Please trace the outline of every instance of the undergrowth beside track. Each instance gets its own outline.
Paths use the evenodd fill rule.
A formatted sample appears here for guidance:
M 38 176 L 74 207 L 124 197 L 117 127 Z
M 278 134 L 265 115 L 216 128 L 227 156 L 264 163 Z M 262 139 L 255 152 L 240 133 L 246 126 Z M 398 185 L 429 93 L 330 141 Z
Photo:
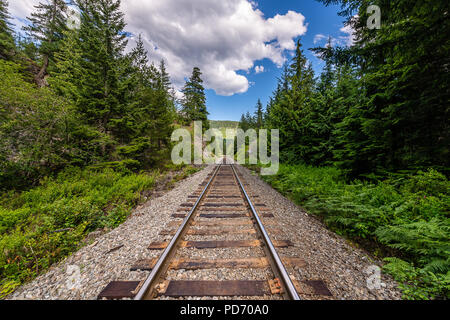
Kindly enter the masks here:
M 357 180 L 346 182 L 338 169 L 330 167 L 319 168 L 301 165 L 281 165 L 278 174 L 273 176 L 263 176 L 262 178 L 280 192 L 312 213 L 317 215 L 334 231 L 351 239 L 367 248 L 374 254 L 385 259 L 384 271 L 392 275 L 400 285 L 406 299 L 449 299 L 450 285 L 450 183 L 446 177 L 434 170 L 419 172 L 414 175 L 396 175 L 379 182 L 368 182 Z M 255 165 L 250 169 L 258 169 Z
M 70 168 L 58 174 L 56 178 L 48 178 L 41 181 L 40 186 L 21 193 L 11 192 L 0 195 L 0 298 L 5 297 L 21 284 L 34 278 L 55 263 L 65 258 L 85 244 L 83 240 L 90 232 L 101 229 L 106 231 L 115 228 L 125 221 L 135 206 L 145 200 L 144 194 L 152 190 L 160 177 L 165 176 L 161 171 L 145 172 L 137 174 L 127 171 L 108 169 L 88 169 Z M 167 185 L 172 186 L 176 182 L 199 170 L 190 166 L 183 167 L 179 166 L 166 169 L 178 172 Z

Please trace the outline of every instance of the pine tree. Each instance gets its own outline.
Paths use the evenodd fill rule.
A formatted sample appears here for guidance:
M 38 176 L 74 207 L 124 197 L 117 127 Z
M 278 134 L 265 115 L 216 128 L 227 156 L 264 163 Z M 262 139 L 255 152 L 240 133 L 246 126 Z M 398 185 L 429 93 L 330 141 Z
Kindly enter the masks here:
M 52 0 L 47 4 L 40 3 L 35 7 L 36 11 L 31 14 L 28 18 L 32 24 L 23 28 L 31 37 L 40 42 L 39 51 L 42 57 L 42 65 L 40 71 L 35 77 L 36 84 L 41 87 L 46 85 L 45 79 L 50 63 L 53 62 L 54 55 L 59 49 L 62 38 L 66 29 L 66 14 L 67 6 L 64 0 Z
M 171 146 L 170 136 L 173 129 L 173 123 L 175 115 L 175 109 L 170 92 L 171 85 L 169 77 L 164 66 L 157 71 L 153 64 L 149 65 L 148 53 L 144 47 L 142 38 L 139 36 L 136 46 L 130 54 L 132 70 L 130 77 L 130 90 L 126 100 L 128 101 L 127 108 L 128 112 L 122 116 L 122 121 L 127 124 L 124 127 L 128 132 L 127 146 L 120 147 L 118 150 L 119 154 L 127 158 L 139 161 L 143 167 L 151 167 L 156 165 L 167 158 Z
M 259 98 L 256 106 L 255 117 L 255 126 L 257 130 L 262 129 L 264 124 L 264 119 L 263 114 L 264 116 L 263 106 L 260 99 Z
M 125 77 L 130 61 L 124 57 L 123 52 L 127 43 L 126 36 L 123 31 L 125 26 L 123 14 L 120 10 L 120 0 L 85 0 L 78 3 L 81 10 L 81 26 L 79 32 L 79 43 L 82 54 L 79 64 L 81 74 L 79 91 L 78 108 L 83 113 L 90 123 L 95 125 L 103 132 L 111 132 L 119 136 L 124 134 L 128 127 L 122 116 L 127 113 L 125 99 L 128 81 Z
M 182 102 L 182 111 L 188 123 L 192 121 L 202 121 L 204 130 L 209 128 L 209 123 L 207 117 L 209 113 L 207 112 L 205 90 L 202 84 L 204 82 L 201 78 L 202 73 L 198 67 L 194 67 L 192 74 L 190 78 L 186 83 L 182 91 L 184 95 L 184 98 Z
M 154 71 L 149 64 L 148 53 L 145 48 L 141 33 L 139 35 L 136 43 L 136 47 L 132 51 L 130 55 L 131 67 L 133 68 L 132 75 L 138 79 L 135 79 L 135 83 L 138 87 L 151 85 L 153 81 L 155 81 L 156 76 Z
M 0 59 L 8 59 L 14 55 L 14 51 L 15 47 L 14 43 L 14 39 L 12 35 L 11 25 L 9 21 L 10 17 L 8 11 L 8 2 L 5 0 L 0 0 Z
M 250 127 L 250 126 L 244 113 L 243 115 L 242 113 L 241 118 L 239 124 L 239 128 L 241 128 L 244 132 L 248 130 Z
M 160 61 L 159 70 L 160 78 L 161 88 L 167 91 L 170 91 L 171 89 L 171 83 L 169 75 L 167 72 L 166 67 L 165 61 L 163 60 Z
M 71 100 L 76 104 L 80 98 L 80 89 L 82 84 L 82 80 L 84 76 L 84 72 L 81 67 L 82 55 L 83 54 L 79 40 L 79 30 L 66 30 L 64 33 L 64 37 L 61 43 L 59 51 L 55 53 L 54 58 L 55 61 L 54 70 L 48 81 L 51 87 L 59 94 Z
M 357 162 L 351 170 L 356 174 L 367 173 L 377 169 L 393 171 L 415 167 L 426 167 L 432 165 L 444 170 L 449 166 L 450 140 L 448 123 L 450 94 L 448 87 L 450 76 L 448 69 L 450 56 L 447 36 L 450 32 L 450 23 L 447 3 L 440 1 L 419 3 L 406 0 L 393 2 L 387 1 L 377 1 L 382 13 L 381 30 L 370 30 L 365 26 L 369 16 L 366 10 L 371 3 L 367 1 L 321 0 L 325 4 L 341 4 L 343 10 L 341 14 L 349 18 L 348 22 L 356 32 L 356 43 L 351 48 L 334 50 L 333 58 L 343 64 L 343 60 L 357 64 L 360 69 L 359 80 L 360 94 L 364 94 L 365 98 L 352 108 L 352 119 L 346 117 L 347 129 L 351 125 L 357 132 L 347 134 L 347 142 L 348 154 L 353 156 Z
M 280 152 L 282 160 L 286 162 L 291 162 L 298 161 L 299 158 L 307 161 L 309 146 L 311 143 L 308 139 L 310 136 L 310 129 L 309 125 L 311 115 L 310 110 L 312 102 L 315 84 L 314 77 L 314 73 L 303 52 L 300 41 L 298 40 L 295 54 L 289 66 L 285 66 L 283 74 L 279 82 L 279 88 L 274 103 L 268 116 L 268 124 L 270 128 L 276 129 L 280 129 Z

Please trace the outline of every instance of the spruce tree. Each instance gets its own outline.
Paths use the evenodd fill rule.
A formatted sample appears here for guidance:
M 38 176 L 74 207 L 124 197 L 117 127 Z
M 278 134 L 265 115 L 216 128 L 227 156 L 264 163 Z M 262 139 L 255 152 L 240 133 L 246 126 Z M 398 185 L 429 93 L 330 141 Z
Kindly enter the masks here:
M 202 73 L 198 67 L 194 67 L 192 74 L 190 78 L 186 83 L 182 91 L 184 95 L 182 103 L 182 111 L 188 123 L 192 121 L 202 121 L 204 130 L 209 128 L 209 123 L 207 119 L 208 114 L 206 105 L 206 101 L 205 90 L 202 84 L 204 82 L 201 78 Z
M 31 14 L 28 18 L 32 24 L 23 28 L 32 37 L 40 43 L 39 51 L 42 57 L 42 65 L 37 75 L 35 75 L 35 80 L 39 87 L 46 85 L 45 79 L 50 63 L 53 61 L 55 53 L 60 49 L 60 44 L 66 29 L 66 14 L 67 6 L 64 0 L 51 0 L 46 4 L 40 3 L 35 7 L 36 11 Z
M 79 110 L 83 113 L 90 123 L 95 125 L 103 132 L 111 132 L 117 135 L 123 135 L 126 124 L 122 118 L 126 111 L 125 95 L 127 88 L 124 83 L 129 61 L 124 57 L 123 52 L 127 43 L 124 31 L 125 24 L 123 14 L 120 10 L 120 0 L 86 0 L 78 2 L 81 10 L 81 26 L 79 32 L 79 43 L 82 54 L 79 64 L 81 72 L 78 105 Z
M 137 77 L 136 81 L 136 85 L 141 86 L 150 85 L 151 83 L 155 79 L 155 75 L 151 72 L 149 64 L 148 54 L 144 46 L 144 44 L 141 33 L 139 35 L 135 47 L 132 51 L 130 55 L 131 65 L 134 70 L 132 71 L 133 76 Z
M 80 89 L 82 84 L 82 80 L 84 76 L 84 72 L 81 67 L 82 55 L 83 54 L 79 40 L 79 30 L 66 30 L 64 33 L 64 37 L 61 43 L 59 51 L 55 53 L 54 58 L 55 59 L 54 70 L 48 81 L 51 87 L 59 94 L 71 100 L 75 103 L 77 103 L 80 96 Z
M 264 116 L 263 106 L 260 99 L 259 98 L 256 106 L 255 117 L 255 126 L 257 130 L 262 129 L 263 127 L 263 123 L 264 119 L 263 114 Z
M 166 67 L 165 61 L 161 59 L 159 67 L 160 81 L 162 89 L 169 91 L 171 90 L 171 83 L 169 75 L 167 72 Z
M 369 30 L 366 25 L 368 18 L 367 7 L 372 3 L 368 1 L 320 0 L 326 4 L 340 4 L 344 10 L 340 13 L 348 18 L 348 22 L 356 32 L 356 42 L 351 48 L 334 50 L 334 59 L 341 62 L 344 58 L 360 67 L 359 82 L 360 92 L 366 98 L 354 106 L 351 124 L 360 134 L 348 134 L 347 137 L 356 137 L 356 141 L 348 140 L 347 144 L 350 153 L 356 158 L 358 165 L 352 169 L 355 174 L 367 173 L 379 169 L 380 173 L 387 170 L 394 171 L 402 169 L 424 167 L 432 165 L 442 170 L 448 169 L 450 156 L 448 127 L 450 92 L 448 88 L 450 82 L 448 34 L 450 33 L 450 21 L 448 17 L 448 4 L 444 1 L 415 2 L 404 0 L 394 2 L 378 1 L 382 14 L 381 29 Z M 350 125 L 348 117 L 346 121 Z
M 268 118 L 268 122 L 271 128 L 280 130 L 280 152 L 282 160 L 286 162 L 291 162 L 298 161 L 299 158 L 307 160 L 307 154 L 309 150 L 310 141 L 308 139 L 309 131 L 311 101 L 313 96 L 315 83 L 314 78 L 314 73 L 303 52 L 301 44 L 299 40 L 293 57 L 290 64 L 284 68 L 283 74 L 279 82 L 281 90 L 277 93 L 278 95 L 274 104 L 271 108 L 271 112 Z
M 10 17 L 8 11 L 8 2 L 5 0 L 0 0 L 0 59 L 7 59 L 11 58 L 14 54 L 15 45 L 14 44 L 14 39 L 12 35 L 11 25 L 9 21 Z
M 248 130 L 250 127 L 250 126 L 244 113 L 243 115 L 242 113 L 241 118 L 239 124 L 239 128 L 241 128 L 244 132 Z
M 118 153 L 126 158 L 135 160 L 140 162 L 142 167 L 150 167 L 161 163 L 168 155 L 170 148 L 170 137 L 174 120 L 175 110 L 171 96 L 169 91 L 171 86 L 169 76 L 165 71 L 165 67 L 158 71 L 153 64 L 149 65 L 148 53 L 144 47 L 141 36 L 139 36 L 136 46 L 132 51 L 130 55 L 131 59 L 130 90 L 127 96 L 127 113 L 122 116 L 122 120 L 125 124 L 122 128 L 127 130 L 129 139 L 125 142 L 129 145 L 118 148 Z

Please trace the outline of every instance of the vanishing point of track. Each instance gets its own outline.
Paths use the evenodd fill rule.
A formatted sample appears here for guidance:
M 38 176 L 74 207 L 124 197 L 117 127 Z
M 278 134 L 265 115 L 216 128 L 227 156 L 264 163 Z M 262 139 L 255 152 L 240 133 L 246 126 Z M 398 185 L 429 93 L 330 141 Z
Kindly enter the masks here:
M 264 225 L 274 219 L 273 215 L 265 210 L 265 205 L 255 200 L 259 196 L 252 196 L 246 190 L 233 164 L 218 164 L 193 195 L 189 195 L 190 202 L 182 204 L 178 212 L 171 216 L 175 219 L 183 219 L 181 223 L 174 221 L 170 224 L 179 228 L 163 231 L 161 235 L 173 235 L 170 241 L 156 242 L 150 244 L 147 250 L 163 250 L 159 258 L 140 260 L 130 270 L 150 271 L 149 276 L 141 281 L 113 281 L 99 294 L 98 299 L 117 299 L 126 298 L 138 300 L 146 300 L 164 297 L 222 297 L 277 296 L 285 299 L 300 300 L 298 293 L 302 290 L 302 285 L 290 276 L 285 265 L 300 267 L 304 262 L 298 257 L 280 257 L 275 248 L 286 248 L 294 245 L 288 240 L 272 241 Z M 199 270 L 239 269 L 269 269 L 270 278 L 265 280 L 168 280 L 167 274 L 170 269 Z M 208 249 L 231 250 L 241 248 L 257 248 L 263 248 L 264 257 L 247 257 L 226 255 L 226 260 L 216 255 L 211 258 L 203 254 L 201 259 L 178 254 L 182 250 L 201 250 L 206 253 Z M 312 286 L 318 293 L 327 295 L 327 289 L 320 283 L 312 282 Z M 252 236 L 250 240 L 228 240 L 229 235 Z M 214 240 L 198 240 L 198 237 L 207 239 L 214 238 Z M 196 240 L 185 240 L 192 236 Z

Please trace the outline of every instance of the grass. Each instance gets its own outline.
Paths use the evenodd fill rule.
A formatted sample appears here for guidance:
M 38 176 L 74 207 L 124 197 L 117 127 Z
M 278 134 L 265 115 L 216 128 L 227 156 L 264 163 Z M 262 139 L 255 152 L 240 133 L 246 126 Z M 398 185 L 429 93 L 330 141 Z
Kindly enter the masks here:
M 19 285 L 34 278 L 55 263 L 63 259 L 80 248 L 86 235 L 95 230 L 102 229 L 112 229 L 124 222 L 134 207 L 142 201 L 143 192 L 151 190 L 161 173 L 159 171 L 137 174 L 129 172 L 119 172 L 112 169 L 90 169 L 68 168 L 55 178 L 44 179 L 39 186 L 28 191 L 20 193 L 11 192 L 0 195 L 0 297 L 4 297 L 13 291 Z M 189 166 L 183 168 L 179 166 L 167 169 L 179 171 L 169 184 L 182 179 L 199 170 Z
M 281 165 L 277 175 L 262 177 L 272 186 L 295 202 L 323 219 L 330 229 L 353 240 L 371 250 L 373 254 L 385 258 L 386 263 L 384 270 L 389 273 L 398 281 L 406 299 L 433 299 L 448 298 L 450 289 L 450 223 L 449 219 L 450 199 L 450 184 L 445 176 L 433 170 L 412 175 L 397 175 L 376 183 L 356 180 L 347 183 L 339 170 L 331 167 L 319 168 L 300 165 Z

